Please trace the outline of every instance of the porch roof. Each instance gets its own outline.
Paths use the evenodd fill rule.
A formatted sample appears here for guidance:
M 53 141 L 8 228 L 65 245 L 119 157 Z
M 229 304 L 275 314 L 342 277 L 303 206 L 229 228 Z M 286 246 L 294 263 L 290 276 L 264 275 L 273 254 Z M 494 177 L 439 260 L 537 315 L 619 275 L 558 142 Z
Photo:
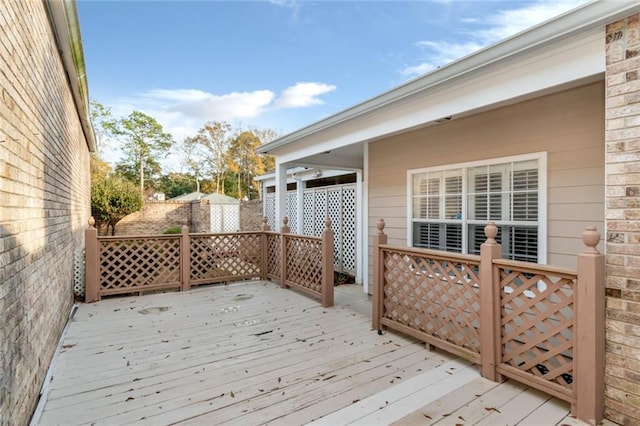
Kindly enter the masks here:
M 319 424 L 430 424 L 440 421 L 469 424 L 517 424 L 584 424 L 569 416 L 569 405 L 518 383 L 494 383 L 479 377 L 476 367 L 463 360 L 439 351 L 431 352 L 411 339 L 391 333 L 380 335 L 371 330 L 369 317 L 360 313 L 370 309 L 367 301 L 358 301 L 346 287 L 337 287 L 337 306 L 323 309 L 315 301 L 267 282 L 252 281 L 247 283 L 201 288 L 187 292 L 105 299 L 97 303 L 81 305 L 63 340 L 43 410 L 37 413 L 34 424 L 170 424 L 181 422 L 200 424 L 304 424 L 315 420 Z
M 257 151 L 276 155 L 278 164 L 348 167 L 355 168 L 363 166 L 363 143 L 421 127 L 433 125 L 453 119 L 602 79 L 605 71 L 605 25 L 640 11 L 640 4 L 633 2 L 593 1 L 555 18 L 453 62 L 395 88 L 262 146 Z

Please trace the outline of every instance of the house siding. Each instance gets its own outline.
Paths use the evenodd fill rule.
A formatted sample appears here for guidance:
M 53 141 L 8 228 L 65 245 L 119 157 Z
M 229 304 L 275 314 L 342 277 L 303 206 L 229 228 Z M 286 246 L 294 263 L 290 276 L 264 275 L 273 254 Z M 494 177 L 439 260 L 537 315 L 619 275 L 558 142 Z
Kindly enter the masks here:
M 27 424 L 36 404 L 49 365 L 73 304 L 74 258 L 82 254 L 84 230 L 89 214 L 89 151 L 46 9 L 46 2 L 9 0 L 0 2 L 0 413 L 0 424 Z
M 608 25 L 606 35 L 606 204 L 607 208 L 606 257 L 606 340 L 605 417 L 622 424 L 640 424 L 640 242 L 640 78 L 640 15 L 635 15 Z
M 583 248 L 581 234 L 586 225 L 596 225 L 601 231 L 604 227 L 604 83 L 598 82 L 520 103 L 481 113 L 401 134 L 369 144 L 369 224 L 368 235 L 374 235 L 377 220 L 384 217 L 390 244 L 407 245 L 407 170 L 518 155 L 544 151 L 547 155 L 547 264 L 576 268 L 576 256 Z

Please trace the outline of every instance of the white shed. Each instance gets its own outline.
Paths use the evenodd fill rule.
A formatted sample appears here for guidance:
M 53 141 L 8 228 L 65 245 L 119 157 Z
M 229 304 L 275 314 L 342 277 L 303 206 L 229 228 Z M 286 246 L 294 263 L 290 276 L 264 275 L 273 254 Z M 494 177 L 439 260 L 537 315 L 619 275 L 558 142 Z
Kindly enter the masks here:
M 231 232 L 236 232 L 240 230 L 240 201 L 232 197 L 221 194 L 206 194 L 198 192 L 194 192 L 171 199 L 177 201 L 200 201 L 204 200 L 208 203 L 210 212 L 209 228 L 208 232 L 216 233 Z

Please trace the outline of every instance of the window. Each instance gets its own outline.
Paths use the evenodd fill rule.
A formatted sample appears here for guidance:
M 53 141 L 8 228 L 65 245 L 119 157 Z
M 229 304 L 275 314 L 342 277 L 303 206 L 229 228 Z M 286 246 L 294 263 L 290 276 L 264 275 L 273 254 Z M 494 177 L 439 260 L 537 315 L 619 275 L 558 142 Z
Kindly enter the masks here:
M 545 257 L 541 246 L 543 226 L 539 219 L 542 211 L 545 187 L 542 181 L 546 174 L 546 157 L 544 153 L 498 159 L 484 162 L 459 164 L 443 167 L 409 171 L 411 231 L 410 238 L 412 246 L 463 253 L 479 254 L 480 246 L 485 240 L 484 227 L 488 221 L 494 221 L 498 227 L 498 240 L 502 245 L 504 258 L 534 262 L 543 262 Z

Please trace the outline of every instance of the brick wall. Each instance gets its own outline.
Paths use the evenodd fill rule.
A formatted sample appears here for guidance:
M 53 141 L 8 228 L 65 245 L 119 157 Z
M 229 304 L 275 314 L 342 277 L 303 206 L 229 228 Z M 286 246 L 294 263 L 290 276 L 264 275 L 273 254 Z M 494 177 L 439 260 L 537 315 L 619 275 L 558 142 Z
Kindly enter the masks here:
M 181 226 L 185 223 L 192 232 L 201 232 L 194 229 L 194 223 L 192 220 L 192 209 L 198 209 L 200 203 L 196 201 L 192 208 L 192 202 L 188 201 L 147 201 L 141 210 L 125 217 L 116 226 L 116 235 L 132 235 L 155 234 L 161 234 L 168 228 Z M 197 220 L 198 229 L 200 227 L 199 214 Z
M 89 153 L 43 1 L 7 0 L 0 2 L 0 424 L 27 424 L 36 404 L 40 388 L 73 303 L 73 275 L 74 253 L 81 253 L 83 245 L 83 231 L 89 215 Z
M 147 201 L 141 210 L 125 217 L 116 226 L 116 235 L 131 235 L 162 234 L 166 229 L 186 224 L 192 232 L 211 232 L 211 208 L 208 200 L 186 201 L 172 201 Z M 257 231 L 261 229 L 262 223 L 262 200 L 241 201 L 240 210 L 240 221 L 241 231 Z M 102 229 L 102 233 L 107 231 Z
M 640 77 L 640 14 L 608 25 L 606 36 L 607 67 L 606 72 L 606 161 L 607 283 L 607 299 L 605 403 L 605 417 L 621 424 L 638 424 L 640 420 Z
M 263 201 L 260 199 L 254 199 L 256 200 L 242 201 L 240 205 L 240 223 L 241 231 L 259 231 L 262 229 L 264 213 L 263 212 Z

